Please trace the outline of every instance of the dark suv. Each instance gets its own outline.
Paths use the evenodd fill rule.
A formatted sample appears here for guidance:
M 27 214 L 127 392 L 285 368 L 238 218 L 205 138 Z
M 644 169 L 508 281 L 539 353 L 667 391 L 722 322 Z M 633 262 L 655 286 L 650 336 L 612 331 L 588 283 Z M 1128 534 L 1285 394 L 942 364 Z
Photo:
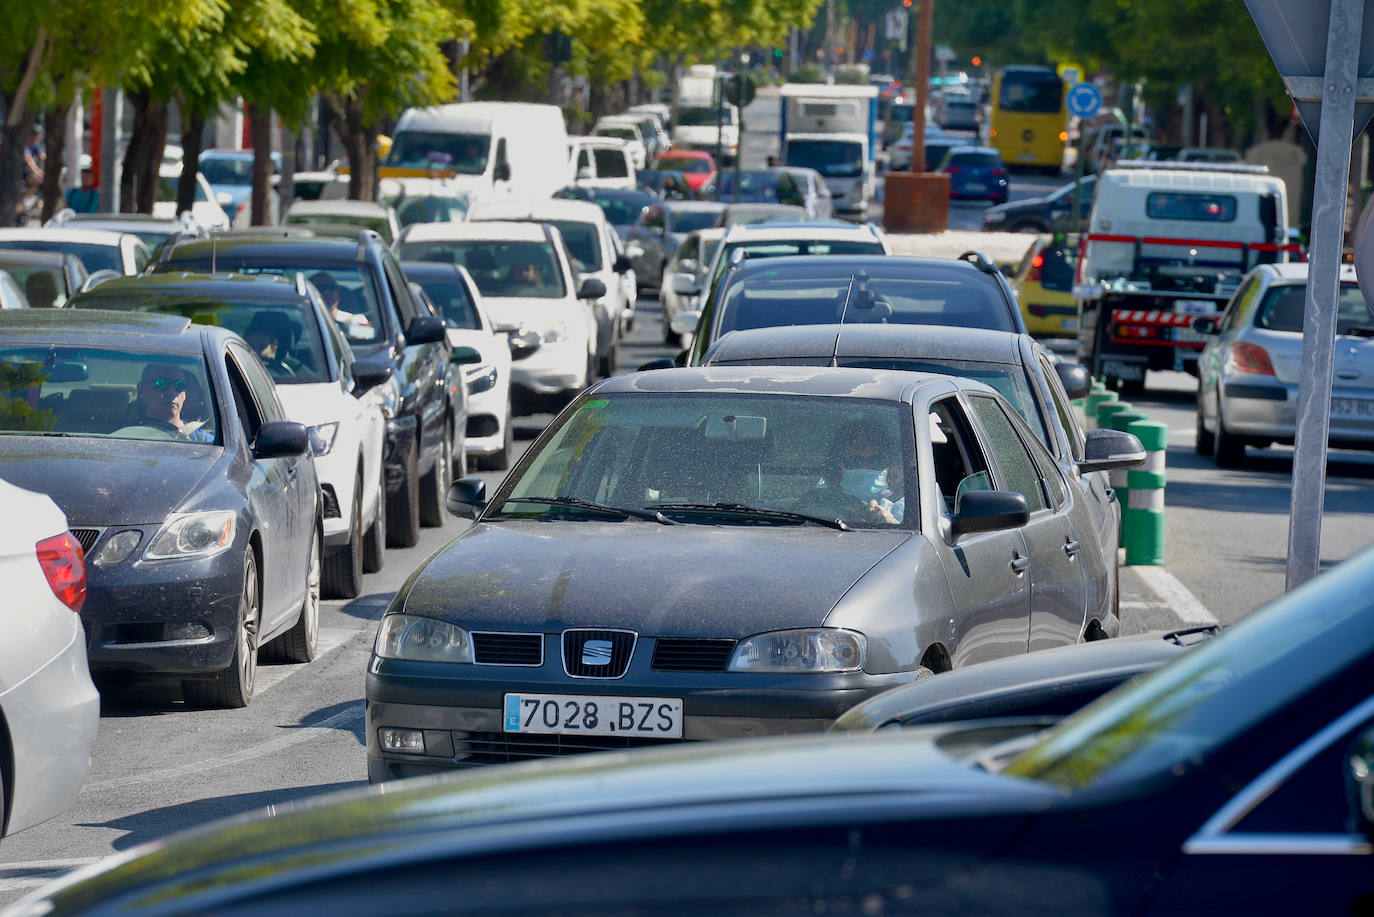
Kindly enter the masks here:
M 414 297 L 398 262 L 375 231 L 360 231 L 357 241 L 265 232 L 260 236 L 233 233 L 202 240 L 169 243 L 160 254 L 154 272 L 179 271 L 304 274 L 320 291 L 340 325 L 357 360 L 370 370 L 391 367 L 390 381 L 377 389 L 387 424 L 385 467 L 387 483 L 387 544 L 406 548 L 418 542 L 420 525 L 440 526 L 446 518 L 446 494 L 451 479 L 465 472 L 466 388 L 459 368 L 450 364 L 453 355 L 442 320 Z

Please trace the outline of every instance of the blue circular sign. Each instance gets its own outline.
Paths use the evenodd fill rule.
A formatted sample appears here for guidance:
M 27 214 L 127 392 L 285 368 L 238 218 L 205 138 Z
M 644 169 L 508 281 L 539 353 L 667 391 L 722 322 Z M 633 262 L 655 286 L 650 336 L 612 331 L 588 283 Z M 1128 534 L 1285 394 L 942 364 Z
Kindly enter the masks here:
M 1081 118 L 1086 118 L 1095 115 L 1102 105 L 1102 95 L 1099 89 L 1091 83 L 1079 82 L 1069 89 L 1067 97 L 1067 106 L 1071 114 Z

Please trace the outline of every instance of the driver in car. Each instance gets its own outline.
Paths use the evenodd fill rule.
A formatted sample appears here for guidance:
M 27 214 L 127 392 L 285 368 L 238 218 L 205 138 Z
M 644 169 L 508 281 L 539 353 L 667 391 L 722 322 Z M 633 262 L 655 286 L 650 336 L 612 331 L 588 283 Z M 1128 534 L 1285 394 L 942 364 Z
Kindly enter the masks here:
M 188 384 L 185 375 L 180 368 L 168 363 L 150 363 L 144 368 L 137 390 L 133 423 L 169 431 L 192 441 L 208 443 L 213 442 L 213 436 L 201 428 L 202 423 L 183 420 L 188 394 Z

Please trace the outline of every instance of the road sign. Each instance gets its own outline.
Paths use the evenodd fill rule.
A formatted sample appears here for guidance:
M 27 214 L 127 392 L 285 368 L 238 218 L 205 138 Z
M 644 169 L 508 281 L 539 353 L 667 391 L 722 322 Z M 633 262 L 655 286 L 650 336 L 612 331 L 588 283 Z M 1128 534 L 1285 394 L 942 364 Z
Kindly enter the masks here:
M 750 104 L 755 97 L 756 87 L 752 78 L 743 74 L 733 74 L 725 80 L 724 94 L 727 101 L 736 106 L 742 108 Z
M 1060 75 L 1063 81 L 1072 85 L 1080 82 L 1081 78 L 1081 73 L 1077 67 L 1067 67 L 1060 70 Z
M 1067 96 L 1067 106 L 1071 114 L 1081 118 L 1089 118 L 1096 114 L 1102 105 L 1102 95 L 1099 89 L 1091 83 L 1079 82 L 1069 89 Z
M 885 39 L 891 41 L 903 41 L 908 31 L 907 13 L 905 9 L 893 9 L 886 12 L 885 17 Z

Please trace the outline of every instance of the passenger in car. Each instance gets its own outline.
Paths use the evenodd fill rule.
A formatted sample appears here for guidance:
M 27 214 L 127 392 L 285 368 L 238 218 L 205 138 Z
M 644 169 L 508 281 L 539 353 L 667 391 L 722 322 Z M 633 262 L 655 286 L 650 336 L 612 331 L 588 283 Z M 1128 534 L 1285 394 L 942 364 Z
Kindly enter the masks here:
M 291 343 L 290 319 L 279 313 L 262 311 L 255 313 L 243 337 L 256 352 L 273 378 L 293 378 L 302 364 L 289 354 Z
M 882 436 L 867 424 L 852 422 L 841 427 L 833 438 L 826 471 L 821 483 L 818 504 L 828 514 L 832 512 L 843 521 L 882 525 L 896 525 L 901 523 L 904 512 L 904 503 L 894 512 L 897 505 L 893 495 L 903 496 L 900 452 L 888 438 Z M 890 479 L 894 466 L 896 481 Z

